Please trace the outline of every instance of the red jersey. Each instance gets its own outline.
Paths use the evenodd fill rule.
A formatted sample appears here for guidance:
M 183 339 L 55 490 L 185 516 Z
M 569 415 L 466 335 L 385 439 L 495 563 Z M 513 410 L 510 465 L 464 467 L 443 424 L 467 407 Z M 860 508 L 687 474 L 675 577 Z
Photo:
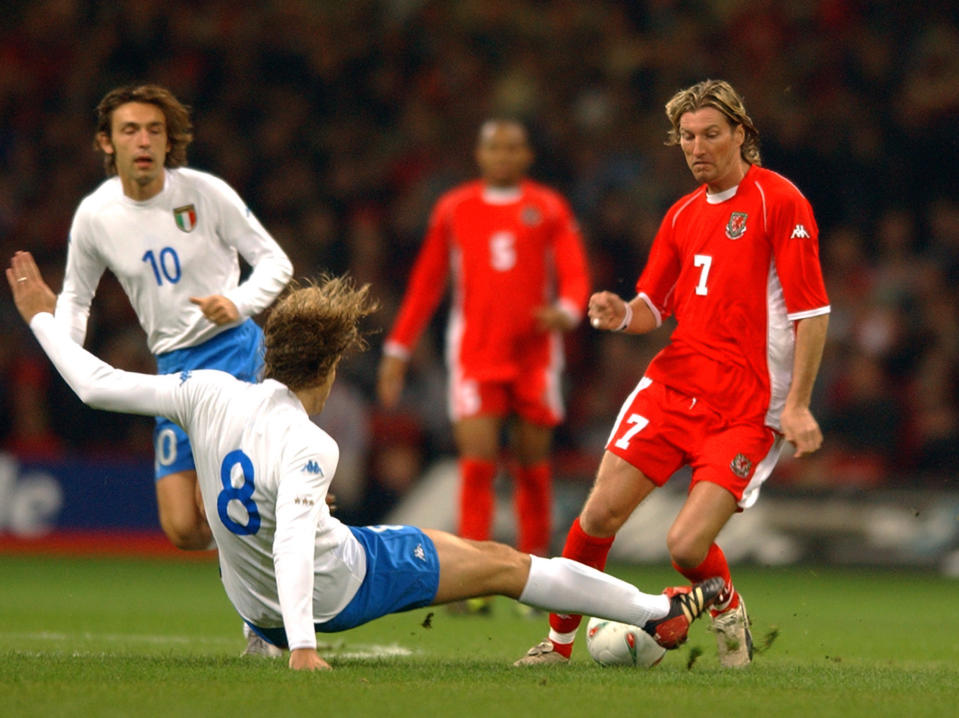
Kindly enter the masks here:
M 791 382 L 796 320 L 830 312 L 819 261 L 818 230 L 810 204 L 793 184 L 775 172 L 752 165 L 738 187 L 716 195 L 707 195 L 705 185 L 676 202 L 665 215 L 636 288 L 659 320 L 672 314 L 678 321 L 669 343 L 651 362 L 646 375 L 691 397 L 702 399 L 731 419 L 759 420 L 776 430 Z
M 577 321 L 583 316 L 590 286 L 582 238 L 569 206 L 558 193 L 536 182 L 525 180 L 514 190 L 497 190 L 485 187 L 479 179 L 451 189 L 438 200 L 431 215 L 427 235 L 413 269 L 409 286 L 384 350 L 389 354 L 408 356 L 446 290 L 448 274 L 452 276 L 452 303 L 447 332 L 447 357 L 451 365 L 482 381 L 504 381 L 516 376 L 519 367 L 554 362 L 558 333 L 538 331 L 533 311 L 539 307 L 555 303 Z

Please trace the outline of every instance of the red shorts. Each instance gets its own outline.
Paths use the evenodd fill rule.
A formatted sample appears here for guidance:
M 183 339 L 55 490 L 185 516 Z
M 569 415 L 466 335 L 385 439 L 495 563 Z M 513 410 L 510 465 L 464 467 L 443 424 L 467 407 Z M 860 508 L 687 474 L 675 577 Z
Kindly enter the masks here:
M 514 413 L 529 422 L 543 426 L 556 426 L 564 417 L 559 371 L 551 367 L 531 367 L 519 371 L 515 377 L 508 380 L 480 380 L 470 377 L 461 371 L 453 371 L 449 389 L 449 411 L 452 421 L 483 415 L 504 417 Z
M 770 475 L 778 459 L 783 443 L 782 436 L 760 422 L 732 423 L 704 402 L 644 377 L 623 404 L 605 448 L 633 465 L 655 484 L 662 487 L 680 467 L 688 465 L 692 468 L 692 486 L 701 480 L 720 485 L 734 495 L 741 509 L 755 504 L 762 484 Z

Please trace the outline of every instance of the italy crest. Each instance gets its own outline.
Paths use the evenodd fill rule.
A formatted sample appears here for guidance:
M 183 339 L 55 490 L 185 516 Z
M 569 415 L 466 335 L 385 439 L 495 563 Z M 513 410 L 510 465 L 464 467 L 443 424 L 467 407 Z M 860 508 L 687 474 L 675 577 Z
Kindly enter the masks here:
M 188 233 L 194 229 L 197 223 L 197 214 L 194 203 L 173 209 L 174 218 L 177 226 L 181 231 Z
M 736 240 L 743 236 L 746 230 L 747 213 L 743 212 L 733 211 L 725 228 L 726 235 L 729 239 Z

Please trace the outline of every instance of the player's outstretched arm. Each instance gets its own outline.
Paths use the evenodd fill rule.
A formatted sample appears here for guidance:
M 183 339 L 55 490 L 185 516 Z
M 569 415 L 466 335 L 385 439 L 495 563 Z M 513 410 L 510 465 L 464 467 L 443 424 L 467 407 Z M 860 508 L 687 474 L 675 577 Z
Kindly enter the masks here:
M 6 269 L 6 274 L 13 296 L 16 307 L 24 320 L 29 324 L 35 315 L 42 312 L 54 313 L 56 305 L 56 296 L 44 281 L 31 254 L 25 251 L 17 251 L 11 260 L 11 266 Z
M 168 415 L 168 407 L 161 402 L 161 396 L 172 379 L 119 370 L 102 361 L 75 342 L 67 330 L 56 322 L 53 315 L 56 302 L 55 296 L 43 279 L 30 252 L 17 251 L 6 273 L 19 313 L 30 326 L 42 348 L 63 378 L 83 402 L 92 407 L 126 413 L 149 415 Z

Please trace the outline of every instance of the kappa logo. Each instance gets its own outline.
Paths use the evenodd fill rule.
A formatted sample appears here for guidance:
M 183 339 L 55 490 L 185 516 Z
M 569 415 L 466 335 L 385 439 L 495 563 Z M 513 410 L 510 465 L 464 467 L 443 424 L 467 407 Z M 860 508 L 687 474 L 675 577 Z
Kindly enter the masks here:
M 180 385 L 182 385 L 191 378 L 191 370 L 187 369 L 180 372 Z
M 735 211 L 731 213 L 729 220 L 725 228 L 725 233 L 728 238 L 734 240 L 741 238 L 745 233 L 747 226 L 748 213 Z
M 811 236 L 804 226 L 801 224 L 797 224 L 792 231 L 791 238 L 810 238 Z
M 307 473 L 316 474 L 323 476 L 323 472 L 321 468 L 317 462 L 313 460 L 309 460 L 303 468 L 302 470 Z
M 742 453 L 738 453 L 731 461 L 730 466 L 731 471 L 737 476 L 744 479 L 748 477 L 752 470 L 753 466 L 753 462 L 746 456 Z
M 417 544 L 413 552 L 414 557 L 422 561 L 426 561 L 426 556 L 425 551 L 422 544 Z
M 197 223 L 197 213 L 194 203 L 180 207 L 174 208 L 173 212 L 176 225 L 182 232 L 189 233 L 194 229 Z

